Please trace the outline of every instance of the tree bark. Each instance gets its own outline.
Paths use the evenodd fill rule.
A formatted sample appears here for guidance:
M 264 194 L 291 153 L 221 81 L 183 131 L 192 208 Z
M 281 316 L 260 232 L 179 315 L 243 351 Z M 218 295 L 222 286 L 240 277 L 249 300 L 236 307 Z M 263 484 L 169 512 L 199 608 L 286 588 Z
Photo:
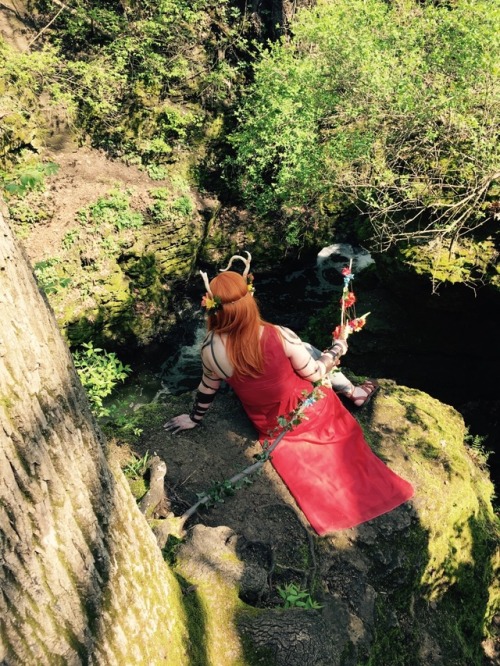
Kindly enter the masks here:
M 107 460 L 106 445 L 90 413 L 88 401 L 75 371 L 70 354 L 20 248 L 11 233 L 0 211 L 0 582 L 0 662 L 3 666 L 58 664 L 187 664 L 183 645 L 185 641 L 178 586 L 164 561 L 144 517 L 136 506 L 123 475 Z

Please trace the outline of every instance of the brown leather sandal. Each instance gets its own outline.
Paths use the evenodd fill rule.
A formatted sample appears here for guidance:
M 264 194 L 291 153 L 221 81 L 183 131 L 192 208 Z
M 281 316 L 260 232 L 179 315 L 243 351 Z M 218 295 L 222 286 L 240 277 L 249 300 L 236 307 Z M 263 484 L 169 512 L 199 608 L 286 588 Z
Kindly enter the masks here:
M 361 407 L 365 405 L 372 399 L 375 394 L 380 388 L 379 383 L 375 380 L 367 379 L 360 385 L 354 388 L 362 389 L 365 393 L 365 396 L 359 396 L 355 398 L 351 394 L 350 398 L 356 407 Z

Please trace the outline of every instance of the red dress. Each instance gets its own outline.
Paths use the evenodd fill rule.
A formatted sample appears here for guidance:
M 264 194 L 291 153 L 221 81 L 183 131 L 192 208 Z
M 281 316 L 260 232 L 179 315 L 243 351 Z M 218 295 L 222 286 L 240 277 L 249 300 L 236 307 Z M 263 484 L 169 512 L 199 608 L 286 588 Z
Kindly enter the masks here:
M 342 529 L 350 528 L 388 512 L 413 496 L 413 487 L 389 469 L 371 450 L 365 440 L 360 426 L 331 389 L 322 387 L 323 397 L 306 409 L 304 420 L 283 438 L 271 455 L 273 465 L 287 486 L 310 523 L 319 535 Z M 277 330 L 272 326 L 266 326 L 262 336 L 265 371 L 260 377 L 231 378 L 227 380 L 240 399 L 246 412 L 258 431 L 260 440 L 269 439 L 269 432 L 277 428 L 277 416 L 289 414 L 312 388 L 312 384 L 295 373 L 285 353 Z

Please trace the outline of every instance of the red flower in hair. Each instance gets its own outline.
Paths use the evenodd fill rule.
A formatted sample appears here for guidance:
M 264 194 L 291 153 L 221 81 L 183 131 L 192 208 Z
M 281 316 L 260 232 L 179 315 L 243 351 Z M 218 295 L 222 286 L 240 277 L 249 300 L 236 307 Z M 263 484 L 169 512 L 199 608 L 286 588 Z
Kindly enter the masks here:
M 222 302 L 219 296 L 210 297 L 207 292 L 202 298 L 201 302 L 201 306 L 206 310 L 207 314 L 215 314 L 222 306 Z

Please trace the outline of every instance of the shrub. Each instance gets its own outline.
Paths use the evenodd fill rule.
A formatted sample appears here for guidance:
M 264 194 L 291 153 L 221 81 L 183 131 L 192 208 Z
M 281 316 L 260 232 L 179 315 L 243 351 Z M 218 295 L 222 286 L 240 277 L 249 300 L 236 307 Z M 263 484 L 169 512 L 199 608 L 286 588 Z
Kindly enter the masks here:
M 125 380 L 131 372 L 130 366 L 124 364 L 117 358 L 116 354 L 93 346 L 92 342 L 82 344 L 81 349 L 76 350 L 73 354 L 74 364 L 83 386 L 87 393 L 93 412 L 97 418 L 109 415 L 110 411 L 103 403 L 104 399 L 110 394 L 118 383 Z
M 402 241 L 425 242 L 434 237 L 450 243 L 489 220 L 489 194 L 498 176 L 497 128 L 499 105 L 496 55 L 499 49 L 500 7 L 485 1 L 457 0 L 451 3 L 386 2 L 382 0 L 340 0 L 320 3 L 312 10 L 301 10 L 293 27 L 293 37 L 264 50 L 255 70 L 255 80 L 239 111 L 239 124 L 230 138 L 237 155 L 227 165 L 238 170 L 241 193 L 256 213 L 267 218 L 280 214 L 290 221 L 290 241 L 296 242 L 324 216 L 334 218 L 352 202 L 369 217 L 373 230 L 372 238 L 381 248 Z

